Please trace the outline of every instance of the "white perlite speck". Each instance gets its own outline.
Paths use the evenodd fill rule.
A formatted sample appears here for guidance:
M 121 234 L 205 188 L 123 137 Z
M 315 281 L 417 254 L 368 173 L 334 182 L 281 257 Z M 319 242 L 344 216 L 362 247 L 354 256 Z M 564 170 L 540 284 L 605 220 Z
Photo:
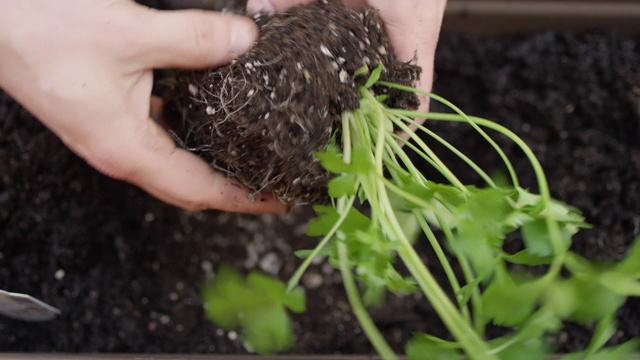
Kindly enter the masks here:
M 339 74 L 340 82 L 343 83 L 347 83 L 349 79 L 349 74 L 343 69 L 342 69 Z
M 321 44 L 320 47 L 320 51 L 325 55 L 331 57 L 333 57 L 333 55 L 329 50 L 324 44 Z
M 259 262 L 259 267 L 268 274 L 275 275 L 279 272 L 281 265 L 281 261 L 276 253 L 272 252 L 268 252 Z
M 197 96 L 198 94 L 198 90 L 197 86 L 193 84 L 189 84 L 188 87 L 189 93 L 193 96 Z
M 58 269 L 54 274 L 54 278 L 57 280 L 61 280 L 65 277 L 66 273 L 65 270 L 61 269 Z

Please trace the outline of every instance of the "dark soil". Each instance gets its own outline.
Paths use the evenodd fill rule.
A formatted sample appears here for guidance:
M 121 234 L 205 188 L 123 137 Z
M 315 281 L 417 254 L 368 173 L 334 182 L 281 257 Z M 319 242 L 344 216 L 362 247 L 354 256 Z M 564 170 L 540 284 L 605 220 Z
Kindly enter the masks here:
M 260 38 L 251 50 L 228 65 L 212 71 L 179 74 L 177 85 L 173 91 L 175 99 L 174 104 L 185 129 L 179 137 L 182 144 L 212 164 L 215 168 L 232 176 L 254 191 L 272 193 L 286 203 L 316 203 L 328 201 L 326 185 L 330 176 L 321 166 L 314 154 L 325 149 L 340 123 L 340 116 L 344 111 L 358 109 L 360 96 L 357 86 L 365 84 L 367 75 L 352 79 L 352 75 L 364 65 L 371 69 L 383 64 L 382 79 L 410 85 L 419 77 L 419 67 L 396 61 L 393 51 L 374 10 L 366 9 L 359 13 L 348 8 L 338 1 L 332 0 L 294 7 L 281 14 L 255 17 L 260 29 Z M 389 106 L 417 107 L 417 97 L 405 92 L 389 92 Z M 387 93 L 387 87 L 375 89 L 378 94 Z
M 100 175 L 65 148 L 59 140 L 3 93 L 0 99 L 0 289 L 29 293 L 63 310 L 60 318 L 47 323 L 27 323 L 0 317 L 0 351 L 12 351 L 237 353 L 245 351 L 234 333 L 224 333 L 205 319 L 198 296 L 199 286 L 224 261 L 245 270 L 258 268 L 286 279 L 299 262 L 290 255 L 293 250 L 311 246 L 314 242 L 303 235 L 310 210 L 300 207 L 284 216 L 247 216 L 212 211 L 187 213 L 159 202 L 131 186 Z M 495 119 L 513 129 L 531 145 L 545 167 L 555 196 L 580 208 L 594 228 L 577 234 L 574 249 L 593 258 L 620 258 L 640 229 L 640 146 L 638 140 L 640 122 L 640 52 L 636 41 L 607 31 L 594 31 L 583 35 L 549 34 L 476 40 L 463 36 L 444 33 L 437 57 L 436 91 L 455 102 L 465 111 Z M 348 308 L 337 273 L 325 264 L 316 264 L 303 280 L 308 289 L 309 312 L 295 318 L 299 340 L 294 353 L 365 353 L 372 352 Z M 429 305 L 417 298 L 394 299 L 373 314 L 392 344 L 399 351 L 412 330 L 427 330 L 441 335 L 444 331 Z M 498 161 L 465 127 L 437 125 L 437 129 L 489 168 Z M 640 304 L 634 298 L 619 311 L 620 328 L 615 341 L 640 336 Z M 554 337 L 560 351 L 582 348 L 588 340 L 589 329 L 570 324 L 566 330 Z M 513 157 L 526 185 L 534 182 L 518 151 L 507 144 L 507 153 Z

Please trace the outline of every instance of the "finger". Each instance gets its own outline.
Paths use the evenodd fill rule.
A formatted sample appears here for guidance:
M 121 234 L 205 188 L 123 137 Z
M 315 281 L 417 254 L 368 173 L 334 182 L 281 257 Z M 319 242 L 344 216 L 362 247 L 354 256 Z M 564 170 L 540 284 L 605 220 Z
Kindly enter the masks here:
M 257 38 L 258 30 L 254 22 L 246 17 L 224 13 L 196 10 L 162 11 L 145 8 L 140 10 L 146 20 L 141 24 L 140 58 L 148 68 L 204 68 L 213 67 L 228 63 L 234 58 L 248 50 Z
M 430 1 L 412 0 L 404 0 L 393 2 L 382 0 L 369 0 L 370 4 L 379 10 L 379 14 L 383 22 L 388 36 L 395 50 L 397 58 L 402 61 L 409 61 L 415 58 L 422 71 L 420 80 L 416 85 L 420 90 L 431 91 L 433 80 L 433 68 L 434 58 L 441 27 L 444 10 L 446 4 L 445 0 Z M 418 110 L 422 112 L 428 111 L 429 98 L 423 95 L 418 95 L 421 105 Z M 421 14 L 418 16 L 406 16 L 409 14 Z
M 107 138 L 93 143 L 84 151 L 80 152 L 91 165 L 106 175 L 133 183 L 162 200 L 188 210 L 217 209 L 228 211 L 248 213 L 276 213 L 286 211 L 287 206 L 269 195 L 258 195 L 255 200 L 249 199 L 249 191 L 228 178 L 213 171 L 211 167 L 195 155 L 185 150 L 176 148 L 169 136 L 154 122 L 150 120 L 144 121 L 133 131 L 122 130 L 116 140 L 118 146 L 114 146 L 111 139 Z
M 309 4 L 314 2 L 318 0 L 248 0 L 246 6 L 247 12 L 251 14 L 262 13 L 272 14 L 277 12 L 281 12 L 293 6 L 304 4 Z

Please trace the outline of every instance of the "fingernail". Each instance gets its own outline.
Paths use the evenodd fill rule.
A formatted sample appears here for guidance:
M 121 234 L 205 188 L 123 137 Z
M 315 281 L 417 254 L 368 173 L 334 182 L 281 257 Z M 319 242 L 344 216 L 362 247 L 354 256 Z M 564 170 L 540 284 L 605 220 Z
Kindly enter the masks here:
M 238 55 L 244 53 L 249 50 L 257 38 L 258 34 L 258 30 L 256 25 L 251 20 L 245 19 L 241 19 L 237 24 L 232 27 L 231 38 L 231 44 L 230 48 L 233 55 Z
M 246 9 L 249 14 L 265 13 L 270 14 L 275 13 L 275 9 L 269 0 L 250 0 L 247 2 Z

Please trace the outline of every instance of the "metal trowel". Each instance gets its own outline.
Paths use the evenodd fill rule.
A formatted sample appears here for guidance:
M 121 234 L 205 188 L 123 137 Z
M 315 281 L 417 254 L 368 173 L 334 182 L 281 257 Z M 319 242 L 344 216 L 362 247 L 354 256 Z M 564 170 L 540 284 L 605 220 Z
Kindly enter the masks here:
M 51 320 L 61 313 L 60 310 L 37 299 L 27 294 L 15 293 L 0 290 L 0 314 L 8 317 L 20 320 L 37 322 L 38 321 L 46 321 Z

